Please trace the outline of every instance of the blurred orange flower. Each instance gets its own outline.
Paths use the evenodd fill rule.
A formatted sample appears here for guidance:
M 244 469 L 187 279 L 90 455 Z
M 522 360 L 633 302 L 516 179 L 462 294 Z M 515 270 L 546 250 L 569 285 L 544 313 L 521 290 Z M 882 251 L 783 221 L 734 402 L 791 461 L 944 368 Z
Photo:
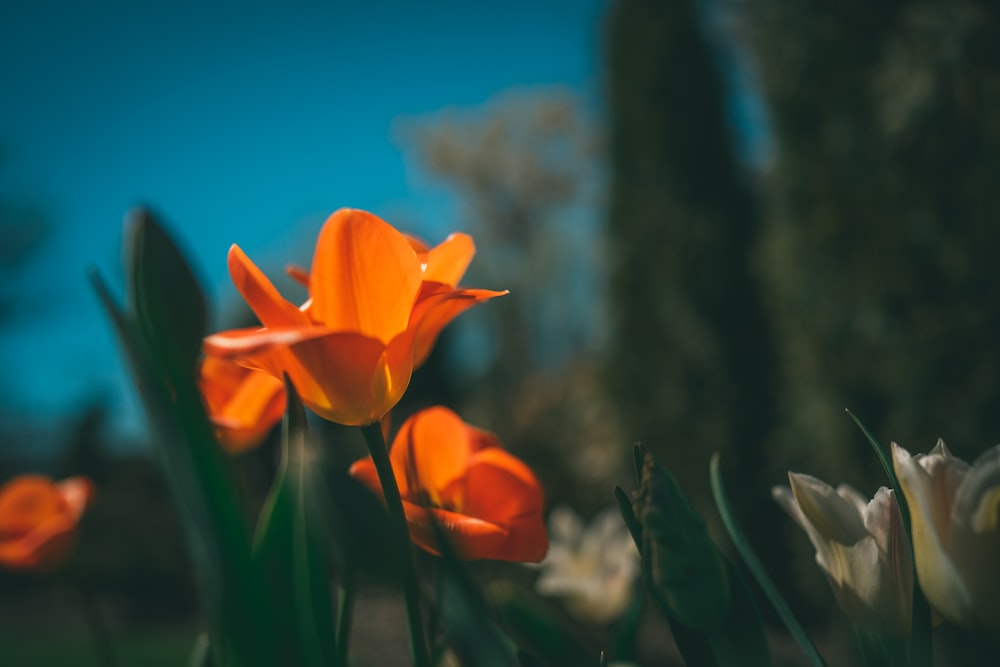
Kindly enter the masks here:
M 11 480 L 0 488 L 0 566 L 15 570 L 47 570 L 60 564 L 68 555 L 75 541 L 79 519 L 93 495 L 93 485 L 87 478 L 75 477 L 56 483 L 46 477 L 37 475 L 22 475 Z
M 266 373 L 246 368 L 229 359 L 208 356 L 204 359 L 199 369 L 198 383 L 211 421 L 221 444 L 229 452 L 235 454 L 251 449 L 261 443 L 271 430 L 282 418 L 286 403 L 284 385 L 282 381 Z
M 485 559 L 530 562 L 540 562 L 548 550 L 548 539 L 543 518 L 543 495 L 539 482 L 527 466 L 502 448 L 494 435 L 466 424 L 452 411 L 440 406 L 419 411 L 404 422 L 392 445 L 390 457 L 412 539 L 419 547 L 439 555 L 438 534 L 445 536 L 458 557 L 468 560 Z M 382 494 L 374 462 L 368 458 L 353 463 L 350 473 L 374 492 Z
M 346 425 L 366 425 L 378 420 L 398 402 L 408 385 L 412 371 L 425 360 L 442 328 L 467 308 L 507 292 L 456 288 L 475 251 L 471 237 L 457 233 L 435 248 L 425 250 L 378 217 L 360 210 L 342 209 L 330 216 L 320 232 L 310 274 L 297 276 L 309 285 L 310 298 L 300 308 L 284 299 L 266 277 L 235 244 L 230 250 L 228 264 L 233 281 L 264 327 L 226 331 L 206 338 L 204 348 L 207 355 L 233 359 L 245 366 L 263 370 L 279 379 L 287 372 L 306 405 L 326 419 Z

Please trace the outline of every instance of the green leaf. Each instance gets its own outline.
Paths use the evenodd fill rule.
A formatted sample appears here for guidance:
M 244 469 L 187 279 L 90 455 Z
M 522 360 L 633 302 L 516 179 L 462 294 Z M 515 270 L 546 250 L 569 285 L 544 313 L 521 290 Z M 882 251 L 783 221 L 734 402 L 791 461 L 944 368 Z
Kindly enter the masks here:
M 595 665 L 596 661 L 590 648 L 549 608 L 536 597 L 509 583 L 497 583 L 489 587 L 490 598 L 495 606 L 501 622 L 512 638 L 522 647 L 528 649 L 547 665 L 573 665 L 578 666 Z
M 718 631 L 708 634 L 709 642 L 720 665 L 733 666 L 770 665 L 771 661 L 764 628 L 760 613 L 752 592 L 743 576 L 733 563 L 725 558 L 731 589 L 731 606 L 723 625 Z
M 393 550 L 388 515 L 385 507 L 376 495 L 342 469 L 327 470 L 328 484 L 327 488 L 331 498 L 327 528 L 331 537 L 333 560 L 338 571 L 343 577 L 351 579 L 363 576 L 382 583 L 398 585 L 399 581 L 398 560 Z
M 201 341 L 206 332 L 206 304 L 199 282 L 180 250 L 148 209 L 135 209 L 130 215 L 127 243 L 126 268 L 130 281 L 129 306 L 152 353 L 171 371 L 192 370 L 201 350 Z
M 710 467 L 710 479 L 713 496 L 726 529 L 734 545 L 750 571 L 772 604 L 789 631 L 814 667 L 821 667 L 825 665 L 824 661 L 790 609 L 757 557 L 749 543 L 736 523 L 722 481 L 719 462 L 721 457 L 717 453 L 712 456 Z
M 152 438 L 178 511 L 208 611 L 212 634 L 211 645 L 218 665 L 274 665 L 277 656 L 271 630 L 274 607 L 251 560 L 249 533 L 228 464 L 207 420 L 195 379 L 195 363 L 204 330 L 204 299 L 192 272 L 174 244 L 148 211 L 133 215 L 127 264 L 128 310 L 119 309 L 102 279 L 93 272 L 90 278 L 121 342 L 139 390 L 152 432 Z
M 212 663 L 212 654 L 210 642 L 207 633 L 200 633 L 197 637 L 191 651 L 188 661 L 188 667 L 211 667 Z
M 633 509 L 632 500 L 620 486 L 614 486 L 614 494 L 621 514 L 628 530 L 637 548 L 641 551 L 643 538 L 642 531 L 642 526 Z
M 315 464 L 317 458 L 308 434 L 304 408 L 292 383 L 286 376 L 287 409 L 282 431 L 281 461 L 271 491 L 262 509 L 254 542 L 254 554 L 262 571 L 267 573 L 277 603 L 284 611 L 281 621 L 284 626 L 285 636 L 292 644 L 283 647 L 284 664 L 301 664 L 307 667 L 319 667 L 332 664 L 334 653 L 334 628 L 330 568 L 330 553 L 326 519 L 329 500 L 321 467 Z
M 436 524 L 437 539 L 441 552 L 437 593 L 437 611 L 443 621 L 446 643 L 456 655 L 460 664 L 467 667 L 512 667 L 521 663 L 518 657 L 516 648 L 494 621 L 494 613 L 463 562 L 459 560 L 450 545 L 447 537 Z
M 667 470 L 658 464 L 652 455 L 637 446 L 636 452 L 641 485 L 630 510 L 623 509 L 623 514 L 631 513 L 641 526 L 633 533 L 640 535 L 643 581 L 651 597 L 667 618 L 677 646 L 687 664 L 704 666 L 769 665 L 770 661 L 762 624 L 750 592 L 738 571 L 727 561 L 708 536 L 703 520 L 694 511 Z M 619 489 L 616 494 L 621 506 L 627 498 Z
M 637 484 L 641 484 L 642 478 L 642 474 L 647 454 L 646 449 L 639 443 L 635 443 L 633 447 L 633 459 L 636 475 Z

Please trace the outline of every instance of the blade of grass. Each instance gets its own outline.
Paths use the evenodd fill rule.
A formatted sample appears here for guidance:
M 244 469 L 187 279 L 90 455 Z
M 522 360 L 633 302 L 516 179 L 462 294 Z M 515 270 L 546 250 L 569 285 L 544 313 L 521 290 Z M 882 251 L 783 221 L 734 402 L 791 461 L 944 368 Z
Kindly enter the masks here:
M 910 516 L 907 504 L 898 481 L 890 455 L 861 422 L 848 408 L 844 410 L 862 432 L 876 453 L 889 480 L 901 512 L 903 522 L 908 536 L 910 533 Z
M 714 453 L 710 465 L 710 479 L 713 496 L 725 527 L 734 545 L 757 582 L 776 610 L 792 636 L 806 655 L 812 667 L 825 667 L 825 663 L 809 637 L 799 623 L 757 557 L 749 543 L 736 523 L 723 484 L 720 469 L 720 454 Z
M 916 667 L 928 667 L 932 664 L 933 646 L 930 607 L 919 586 L 914 584 L 911 620 L 910 651 L 911 662 Z M 895 472 L 891 457 L 882 445 L 849 409 L 844 410 L 864 435 L 876 453 L 891 484 L 900 512 L 905 530 L 911 546 L 911 562 L 915 563 L 911 525 L 911 518 L 908 506 Z
M 294 637 L 293 646 L 287 646 L 285 660 L 311 667 L 320 667 L 331 664 L 335 656 L 333 606 L 330 585 L 329 552 L 324 508 L 328 502 L 324 487 L 324 479 L 311 451 L 304 408 L 294 387 L 286 376 L 287 408 L 282 430 L 281 458 L 274 484 L 262 511 L 254 544 L 254 552 L 262 570 L 269 572 L 276 597 L 286 603 L 292 612 L 283 620 L 289 637 Z

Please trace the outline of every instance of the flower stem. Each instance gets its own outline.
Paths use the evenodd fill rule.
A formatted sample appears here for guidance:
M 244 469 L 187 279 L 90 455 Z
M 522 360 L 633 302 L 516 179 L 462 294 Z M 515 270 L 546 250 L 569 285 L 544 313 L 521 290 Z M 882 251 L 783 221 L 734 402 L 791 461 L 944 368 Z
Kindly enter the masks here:
M 339 600 L 336 633 L 336 651 L 334 663 L 336 667 L 348 667 L 348 646 L 350 635 L 353 611 L 354 589 L 353 581 L 349 578 L 342 582 Z
M 99 663 L 103 667 L 115 667 L 117 663 L 110 633 L 103 617 L 90 591 L 82 585 L 77 585 L 75 590 L 82 614 L 94 641 Z
M 413 555 L 413 549 L 399 491 L 392 468 L 380 422 L 375 422 L 361 428 L 378 475 L 387 507 L 392 539 L 396 546 L 394 550 L 399 556 L 399 564 L 406 611 L 409 627 L 410 648 L 416 667 L 431 667 L 423 626 L 418 587 Z

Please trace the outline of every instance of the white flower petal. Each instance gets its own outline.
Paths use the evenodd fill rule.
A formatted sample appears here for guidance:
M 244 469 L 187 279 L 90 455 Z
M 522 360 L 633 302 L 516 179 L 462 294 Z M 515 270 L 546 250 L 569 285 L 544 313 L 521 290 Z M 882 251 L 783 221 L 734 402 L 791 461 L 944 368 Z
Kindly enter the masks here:
M 912 457 L 909 452 L 892 442 L 892 452 L 895 471 L 910 510 L 911 526 L 917 573 L 921 588 L 931 605 L 948 620 L 957 623 L 970 616 L 972 603 L 970 592 L 944 547 L 950 533 L 950 510 L 957 485 L 954 481 L 964 475 L 962 467 L 955 464 L 943 442 L 939 442 L 930 455 Z
M 805 474 L 789 473 L 790 485 L 801 512 L 823 539 L 845 545 L 851 545 L 864 538 L 867 534 L 859 509 L 839 495 L 831 486 L 816 478 Z

